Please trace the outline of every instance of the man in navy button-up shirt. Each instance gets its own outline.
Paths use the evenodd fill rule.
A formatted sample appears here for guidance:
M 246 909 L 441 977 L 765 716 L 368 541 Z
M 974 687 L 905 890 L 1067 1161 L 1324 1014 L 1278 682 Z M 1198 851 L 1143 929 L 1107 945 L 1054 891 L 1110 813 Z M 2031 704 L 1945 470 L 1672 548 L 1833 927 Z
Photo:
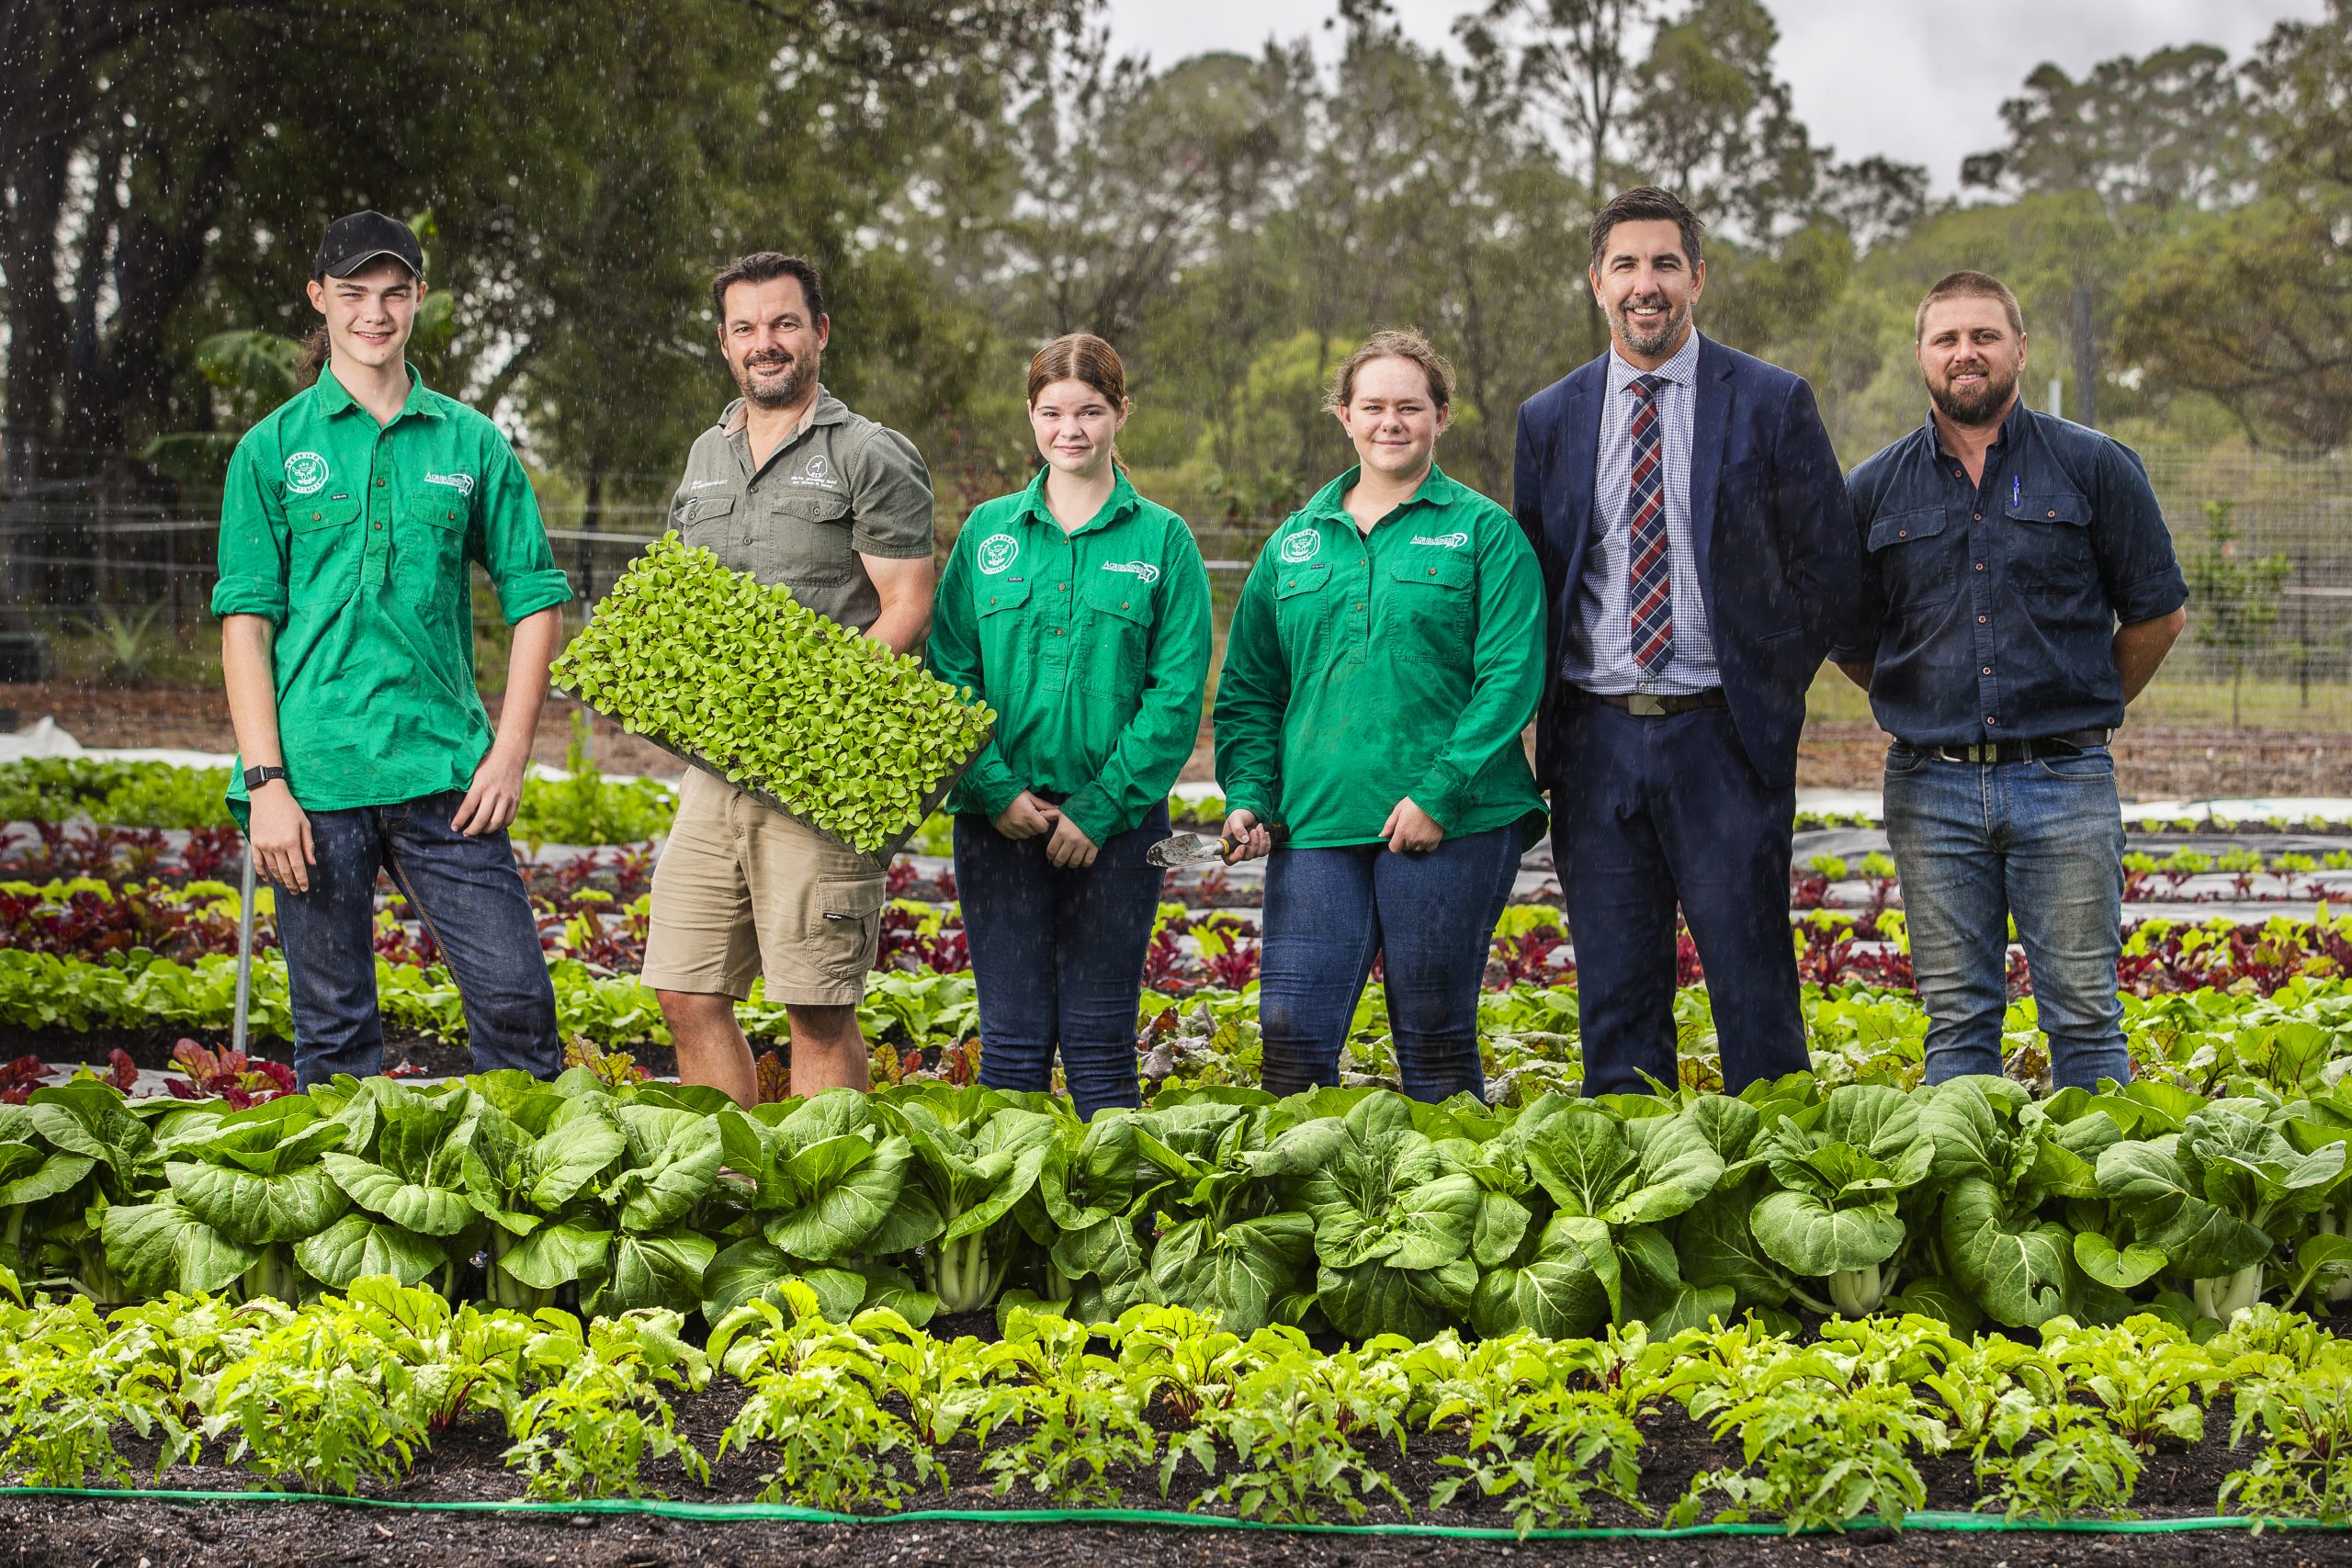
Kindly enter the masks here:
M 2009 919 L 2025 948 L 2059 1087 L 2129 1077 L 2117 991 L 2123 839 L 2108 739 L 2186 623 L 2186 589 L 2159 507 L 2137 455 L 2104 434 L 2026 408 L 2017 395 L 2027 344 L 2014 295 L 1988 275 L 1962 271 L 1935 285 L 1917 316 L 1917 356 L 1932 405 L 1928 423 L 1855 468 L 1847 483 L 1877 606 L 1876 634 L 1832 650 L 1848 675 L 1870 691 L 1878 723 L 1896 739 L 1886 762 L 1885 818 L 1903 886 L 1917 983 L 1930 1016 L 1927 1079 L 2000 1071 Z

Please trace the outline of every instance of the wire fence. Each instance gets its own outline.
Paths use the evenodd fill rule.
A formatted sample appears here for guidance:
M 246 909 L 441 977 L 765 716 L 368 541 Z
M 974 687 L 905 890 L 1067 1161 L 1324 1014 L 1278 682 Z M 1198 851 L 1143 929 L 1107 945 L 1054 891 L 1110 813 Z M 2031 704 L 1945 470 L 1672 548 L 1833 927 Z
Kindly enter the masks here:
M 2135 722 L 2325 733 L 2352 727 L 2352 459 L 2304 459 L 2247 450 L 2200 452 L 2159 449 L 2143 454 L 2186 569 L 2210 590 L 2191 608 L 2190 629 L 2134 712 Z M 219 492 L 141 483 L 129 465 L 114 463 L 100 479 L 61 479 L 19 471 L 0 483 L 0 682 L 46 679 L 202 681 L 216 641 L 207 609 L 216 573 Z M 610 475 L 596 503 L 560 477 L 540 487 L 549 543 L 581 596 L 567 614 L 577 622 L 668 520 L 669 477 Z M 1194 528 L 1210 566 L 1220 631 L 1255 549 L 1279 518 L 1231 519 L 1216 496 L 1160 494 L 1185 516 L 1222 519 Z M 486 584 L 476 594 L 478 637 L 489 675 L 504 635 Z M 1862 695 L 1826 680 L 1816 690 L 1818 717 L 1866 718 Z M 943 516 L 943 555 L 956 523 Z

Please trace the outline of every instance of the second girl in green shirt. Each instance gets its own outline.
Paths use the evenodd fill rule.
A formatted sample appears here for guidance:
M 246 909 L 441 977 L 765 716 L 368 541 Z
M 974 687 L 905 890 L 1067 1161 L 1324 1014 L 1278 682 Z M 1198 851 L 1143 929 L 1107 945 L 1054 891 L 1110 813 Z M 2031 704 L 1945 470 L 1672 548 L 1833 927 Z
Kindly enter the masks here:
M 1209 592 L 1201 556 L 1183 518 L 1138 496 L 1114 456 L 1114 440 L 1130 411 L 1120 357 L 1103 339 L 1077 333 L 1055 340 L 1033 357 L 1027 384 L 1031 422 L 1045 466 L 1026 491 L 982 503 L 966 521 L 939 584 L 929 658 L 941 680 L 972 689 L 1001 715 L 995 738 L 952 794 L 956 873 L 978 992 L 984 1085 L 1017 1090 L 1047 1090 L 1057 1047 L 1078 1113 L 1139 1103 L 1135 1036 L 1142 972 L 1164 875 L 1144 855 L 1170 829 L 1166 797 L 1194 746 L 1211 648 Z
M 1379 958 L 1402 1089 L 1425 1101 L 1483 1089 L 1476 1011 L 1491 937 L 1526 845 L 1542 831 L 1544 807 L 1520 739 L 1540 696 L 1544 631 L 1540 568 L 1510 513 L 1435 467 L 1433 446 L 1449 420 L 1452 370 L 1418 333 L 1381 332 L 1340 365 L 1328 406 L 1347 429 L 1360 460 L 1273 532 L 1243 586 L 1228 637 L 1216 713 L 1218 773 L 1245 858 L 1272 852 L 1264 906 L 1260 1005 L 1265 1087 L 1283 1095 L 1338 1081 L 1338 1061 L 1359 996 Z M 1286 826 L 1287 845 L 1272 849 L 1269 825 Z

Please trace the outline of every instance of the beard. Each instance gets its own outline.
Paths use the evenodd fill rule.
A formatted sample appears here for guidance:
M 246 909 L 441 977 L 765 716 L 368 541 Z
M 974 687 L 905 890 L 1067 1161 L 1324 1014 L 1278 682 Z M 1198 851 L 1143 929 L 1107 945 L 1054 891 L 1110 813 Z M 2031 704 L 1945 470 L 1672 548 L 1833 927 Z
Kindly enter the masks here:
M 1610 313 L 1621 342 L 1634 354 L 1654 358 L 1669 351 L 1691 321 L 1691 303 L 1686 299 L 1679 307 L 1662 294 L 1631 296 L 1611 307 Z M 1666 306 L 1666 312 L 1655 326 L 1637 325 L 1629 312 L 1635 306 Z
M 1956 425 L 1973 427 L 1993 423 L 2006 409 L 2018 386 L 2018 371 L 2012 367 L 2005 376 L 2001 368 L 1987 363 L 1963 364 L 1955 367 L 1951 375 L 1980 371 L 1986 379 L 1973 391 L 1955 391 L 1948 378 L 1942 386 L 1930 382 L 1927 386 L 1936 408 Z
M 733 367 L 740 391 L 749 402 L 764 409 L 788 408 L 800 400 L 816 373 L 814 361 L 805 365 L 796 357 L 780 353 L 766 353 L 754 355 Z M 772 374 L 781 369 L 781 377 Z

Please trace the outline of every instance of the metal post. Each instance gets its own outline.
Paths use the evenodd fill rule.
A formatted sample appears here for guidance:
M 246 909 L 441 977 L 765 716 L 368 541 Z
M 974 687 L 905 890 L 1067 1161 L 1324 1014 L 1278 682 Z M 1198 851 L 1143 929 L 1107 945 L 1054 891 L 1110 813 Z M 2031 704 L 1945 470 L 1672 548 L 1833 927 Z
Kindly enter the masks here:
M 255 874 L 250 838 L 245 837 L 243 859 L 238 963 L 231 1048 L 240 1054 L 246 1052 L 254 927 Z

